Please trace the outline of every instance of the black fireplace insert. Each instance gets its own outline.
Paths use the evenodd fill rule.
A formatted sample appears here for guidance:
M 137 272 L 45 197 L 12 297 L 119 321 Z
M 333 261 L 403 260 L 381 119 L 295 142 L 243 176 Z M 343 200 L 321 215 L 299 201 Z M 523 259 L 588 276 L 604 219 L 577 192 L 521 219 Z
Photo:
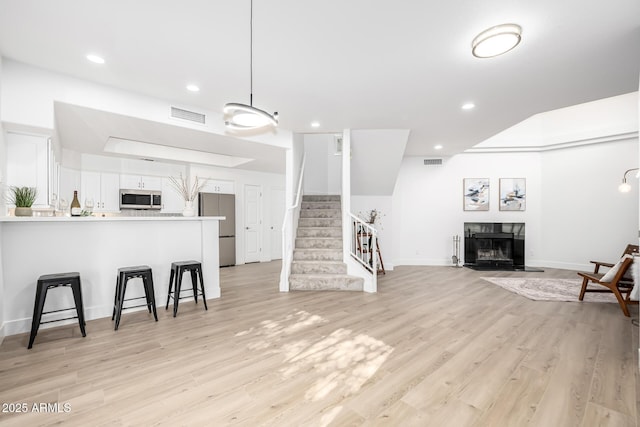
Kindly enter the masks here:
M 464 223 L 465 248 L 464 253 L 464 266 L 476 269 L 499 270 L 517 270 L 525 268 L 525 223 Z

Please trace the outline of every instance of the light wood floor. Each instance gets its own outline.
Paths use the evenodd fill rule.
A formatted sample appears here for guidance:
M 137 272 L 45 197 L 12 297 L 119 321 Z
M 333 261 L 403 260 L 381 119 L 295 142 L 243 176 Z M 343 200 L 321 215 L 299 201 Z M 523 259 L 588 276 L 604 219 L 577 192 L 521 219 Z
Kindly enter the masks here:
M 534 302 L 480 280 L 483 275 L 577 277 L 574 271 L 550 270 L 544 273 L 483 273 L 450 267 L 401 267 L 380 277 L 378 294 L 336 292 L 278 293 L 279 262 L 221 269 L 222 299 L 209 301 L 209 311 L 186 301 L 175 319 L 162 309 L 157 324 L 144 312 L 124 312 L 119 331 L 113 332 L 111 319 L 89 321 L 86 338 L 81 338 L 77 325 L 40 331 L 32 350 L 26 350 L 28 335 L 8 336 L 0 347 L 0 403 L 27 403 L 29 414 L 0 414 L 0 424 L 21 426 L 62 424 L 71 426 L 168 425 L 318 426 L 323 425 L 454 426 L 637 426 L 637 366 L 638 330 L 614 303 Z M 31 413 L 33 403 L 59 402 L 61 412 L 67 403 L 68 413 Z

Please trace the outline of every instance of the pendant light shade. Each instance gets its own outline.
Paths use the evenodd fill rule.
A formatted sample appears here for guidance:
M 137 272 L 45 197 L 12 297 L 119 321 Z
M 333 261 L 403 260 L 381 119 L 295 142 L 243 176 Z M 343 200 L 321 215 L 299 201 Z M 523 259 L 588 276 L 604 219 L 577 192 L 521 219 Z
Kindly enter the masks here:
M 492 27 L 482 32 L 473 39 L 472 44 L 472 54 L 479 58 L 488 58 L 498 56 L 507 52 L 513 49 L 520 43 L 522 28 L 516 24 L 504 24 Z
M 238 103 L 227 103 L 224 107 L 225 126 L 230 129 L 235 130 L 247 130 L 256 129 L 268 126 L 278 126 L 278 112 L 271 114 L 253 106 L 253 0 L 251 0 L 250 5 L 250 101 L 249 105 Z
M 224 108 L 223 111 L 228 120 L 225 121 L 225 125 L 230 128 L 236 130 L 243 130 L 254 129 L 266 126 L 277 126 L 277 111 L 272 115 L 263 110 L 254 107 L 250 105 L 235 103 L 227 103 Z

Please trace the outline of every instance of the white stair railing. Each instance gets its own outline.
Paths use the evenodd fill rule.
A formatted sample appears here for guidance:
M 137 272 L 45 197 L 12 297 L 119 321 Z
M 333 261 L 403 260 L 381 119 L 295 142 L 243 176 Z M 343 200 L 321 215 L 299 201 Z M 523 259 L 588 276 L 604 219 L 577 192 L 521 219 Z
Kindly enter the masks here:
M 351 239 L 350 250 L 351 256 L 355 259 L 367 270 L 372 274 L 372 283 L 374 291 L 377 287 L 378 254 L 377 249 L 377 230 L 372 226 L 350 212 L 351 226 Z
M 302 197 L 302 187 L 306 157 L 304 154 L 301 164 L 299 179 L 296 194 L 295 203 L 287 208 L 284 217 L 282 231 L 282 265 L 280 281 L 280 291 L 285 292 L 289 291 L 289 277 L 291 273 L 291 266 L 293 258 L 293 252 L 300 213 L 300 208 Z

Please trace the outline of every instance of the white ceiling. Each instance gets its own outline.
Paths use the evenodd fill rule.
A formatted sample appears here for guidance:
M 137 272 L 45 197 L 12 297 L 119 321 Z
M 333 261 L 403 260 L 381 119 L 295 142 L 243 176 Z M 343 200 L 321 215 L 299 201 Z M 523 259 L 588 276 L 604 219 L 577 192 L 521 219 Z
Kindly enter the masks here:
M 254 105 L 269 111 L 279 111 L 281 127 L 297 132 L 336 132 L 345 129 L 411 129 L 405 155 L 451 155 L 470 147 L 537 113 L 638 90 L 640 67 L 640 2 L 636 0 L 541 0 L 531 1 L 467 0 L 448 1 L 388 0 L 327 0 L 310 2 L 298 0 L 256 0 L 254 6 Z M 249 102 L 249 0 L 18 0 L 0 0 L 0 53 L 7 58 L 178 103 L 221 112 L 225 102 Z M 470 42 L 476 34 L 492 25 L 513 21 L 523 27 L 523 42 L 508 54 L 492 59 L 477 59 L 470 54 Z M 89 52 L 101 54 L 108 62 L 99 67 L 84 58 Z M 196 94 L 184 90 L 187 83 L 196 83 L 202 90 Z M 459 107 L 472 100 L 478 108 L 464 112 Z M 322 124 L 317 130 L 309 126 L 315 119 Z M 432 149 L 435 144 L 445 145 L 439 153 Z

